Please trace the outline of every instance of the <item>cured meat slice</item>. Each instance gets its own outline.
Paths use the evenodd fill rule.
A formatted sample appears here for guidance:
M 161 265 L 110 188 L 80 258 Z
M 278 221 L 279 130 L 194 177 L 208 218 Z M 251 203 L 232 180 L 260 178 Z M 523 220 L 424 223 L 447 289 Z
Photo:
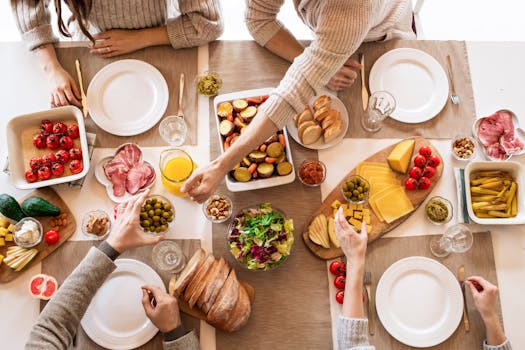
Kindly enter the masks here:
M 155 172 L 151 165 L 147 163 L 139 163 L 129 170 L 125 183 L 125 187 L 128 192 L 133 195 L 137 193 L 140 189 L 145 187 L 150 184 L 155 177 Z
M 514 126 L 512 118 L 512 114 L 507 111 L 500 111 L 482 119 L 478 128 L 478 138 L 485 149 L 487 155 L 492 158 L 501 159 L 505 159 L 510 155 L 516 153 L 524 148 L 524 144 L 519 138 L 515 136 L 514 130 Z

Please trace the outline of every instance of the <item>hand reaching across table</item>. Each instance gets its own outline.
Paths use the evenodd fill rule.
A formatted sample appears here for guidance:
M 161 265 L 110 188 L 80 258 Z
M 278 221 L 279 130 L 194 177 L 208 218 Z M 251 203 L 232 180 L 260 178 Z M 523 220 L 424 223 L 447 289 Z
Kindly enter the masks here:
M 93 35 L 95 42 L 94 44 L 90 44 L 90 53 L 99 55 L 103 58 L 107 58 L 114 57 L 139 50 L 148 46 L 165 45 L 169 45 L 168 31 L 164 28 L 149 28 L 136 30 L 122 29 L 115 29 Z

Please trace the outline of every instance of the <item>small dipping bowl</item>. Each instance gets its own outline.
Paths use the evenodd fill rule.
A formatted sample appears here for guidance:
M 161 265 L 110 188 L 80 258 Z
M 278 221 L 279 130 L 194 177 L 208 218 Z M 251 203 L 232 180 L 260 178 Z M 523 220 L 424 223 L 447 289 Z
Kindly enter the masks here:
M 430 198 L 425 205 L 425 214 L 428 220 L 432 223 L 438 225 L 442 225 L 448 223 L 452 219 L 453 215 L 453 209 L 452 205 L 450 201 L 442 197 L 438 196 L 433 196 L 435 197 Z M 436 210 L 446 210 L 447 211 L 446 216 L 443 214 L 444 219 L 439 221 L 432 218 L 430 213 L 434 212 L 437 216 L 439 214 Z
M 315 187 L 319 186 L 325 181 L 326 177 L 326 167 L 324 163 L 318 160 L 305 160 L 301 165 L 299 171 L 299 178 L 302 183 L 306 186 L 311 187 Z M 319 177 L 319 175 L 322 171 L 322 173 Z
M 106 238 L 109 234 L 111 230 L 111 219 L 109 215 L 104 211 L 99 209 L 97 210 L 89 211 L 84 215 L 81 228 L 84 235 L 91 238 L 98 240 L 102 240 Z M 89 232 L 88 226 L 92 226 L 92 230 L 93 229 L 97 230 L 101 228 L 100 223 L 92 222 L 95 220 L 101 220 L 106 219 L 106 228 L 105 232 L 100 232 L 100 234 L 93 232 Z
M 475 139 L 468 135 L 457 135 L 452 139 L 451 146 L 451 152 L 453 157 L 458 160 L 463 161 L 469 161 L 475 158 L 479 147 Z
M 25 248 L 30 248 L 35 246 L 42 242 L 43 234 L 43 228 L 41 223 L 37 220 L 31 217 L 26 217 L 19 221 L 14 227 L 13 235 L 14 241 L 18 246 Z M 25 223 L 32 222 L 35 224 L 38 231 L 38 234 L 35 240 L 33 240 L 30 242 L 23 242 L 20 236 L 21 234 L 21 230 Z
M 230 198 L 224 195 L 220 194 L 215 194 L 211 196 L 203 203 L 202 208 L 204 216 L 210 221 L 214 223 L 221 223 L 226 221 L 232 216 L 233 208 L 232 202 Z M 228 207 L 226 208 L 216 208 L 220 211 L 226 212 L 225 216 L 225 217 L 220 219 L 218 218 L 214 218 L 210 212 L 216 205 L 216 204 L 222 204 Z
M 342 187 L 341 185 L 341 192 L 343 196 L 349 203 L 356 204 L 363 204 L 367 202 L 368 200 L 369 195 L 370 191 L 370 185 L 368 181 L 364 178 L 359 175 L 352 175 L 344 179 L 346 180 L 345 181 L 343 185 Z M 345 193 L 344 187 L 347 182 L 355 180 L 355 179 L 359 179 L 360 181 L 361 182 L 365 184 L 367 188 L 367 190 L 362 192 L 363 196 L 363 198 L 359 200 L 352 200 L 350 196 L 349 198 Z

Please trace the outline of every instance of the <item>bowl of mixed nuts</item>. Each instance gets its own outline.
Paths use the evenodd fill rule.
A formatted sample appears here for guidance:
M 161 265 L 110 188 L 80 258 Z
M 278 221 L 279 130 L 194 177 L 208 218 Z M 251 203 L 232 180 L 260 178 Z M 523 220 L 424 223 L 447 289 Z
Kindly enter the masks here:
M 220 194 L 214 194 L 205 201 L 202 206 L 205 217 L 209 220 L 214 223 L 221 223 L 227 221 L 231 217 L 232 213 L 232 202 L 227 196 Z
M 458 135 L 453 138 L 452 145 L 452 154 L 454 158 L 458 160 L 467 161 L 474 158 L 476 153 L 477 148 L 476 146 L 476 142 L 473 137 L 464 135 Z

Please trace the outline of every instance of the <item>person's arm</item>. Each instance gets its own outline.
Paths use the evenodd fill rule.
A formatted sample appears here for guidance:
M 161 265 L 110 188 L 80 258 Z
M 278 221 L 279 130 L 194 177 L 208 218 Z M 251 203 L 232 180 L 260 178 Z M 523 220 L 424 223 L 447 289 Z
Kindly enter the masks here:
M 54 35 L 51 23 L 51 17 L 49 9 L 49 0 L 11 0 L 11 7 L 15 20 L 23 41 L 27 44 L 29 49 L 33 50 L 43 45 L 58 42 L 58 38 Z

